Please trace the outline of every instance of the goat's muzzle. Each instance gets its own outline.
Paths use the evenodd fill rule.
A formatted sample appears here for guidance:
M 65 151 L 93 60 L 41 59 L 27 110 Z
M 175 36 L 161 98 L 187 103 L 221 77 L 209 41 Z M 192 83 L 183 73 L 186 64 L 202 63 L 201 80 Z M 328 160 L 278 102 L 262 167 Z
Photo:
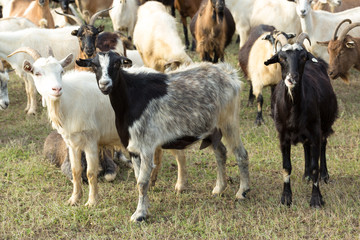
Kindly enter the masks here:
M 59 98 L 62 94 L 62 87 L 53 87 L 52 90 L 51 96 L 55 98 Z

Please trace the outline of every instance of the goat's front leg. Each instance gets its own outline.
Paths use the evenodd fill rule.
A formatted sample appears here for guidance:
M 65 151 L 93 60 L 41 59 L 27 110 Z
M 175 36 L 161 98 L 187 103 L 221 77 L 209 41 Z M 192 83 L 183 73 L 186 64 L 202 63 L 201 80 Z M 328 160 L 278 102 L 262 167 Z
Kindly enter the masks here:
M 159 171 L 160 171 L 162 162 L 163 151 L 160 146 L 155 150 L 154 157 L 154 163 L 155 167 L 152 171 L 151 176 L 151 186 L 155 186 L 155 185 Z
M 29 108 L 27 112 L 28 115 L 35 115 L 36 113 L 37 108 L 37 104 L 36 99 L 37 93 L 34 81 L 32 77 L 30 76 L 28 76 L 28 87 L 30 99 L 30 104 Z
M 138 206 L 135 212 L 131 217 L 131 221 L 136 222 L 142 221 L 146 219 L 148 214 L 149 201 L 147 193 L 148 192 L 150 176 L 152 171 L 153 165 L 153 153 L 146 155 L 141 155 L 139 174 L 138 173 L 137 183 L 139 194 Z M 134 168 L 135 170 L 135 165 Z
M 80 199 L 82 195 L 81 178 L 82 169 L 81 162 L 81 153 L 80 149 L 75 149 L 71 147 L 69 147 L 69 155 L 72 172 L 73 182 L 73 191 L 72 195 L 68 201 L 69 205 L 75 205 Z
M 320 146 L 319 142 L 318 144 L 311 144 L 311 150 L 310 171 L 310 176 L 313 182 L 312 194 L 311 195 L 310 205 L 311 207 L 320 208 L 324 203 L 322 196 L 320 192 L 319 183 L 319 166 Z
M 221 195 L 226 188 L 227 184 L 226 179 L 226 148 L 222 142 L 221 141 L 216 149 L 213 149 L 216 157 L 217 165 L 217 178 L 216 185 L 212 192 L 213 195 Z
M 84 206 L 91 206 L 95 205 L 98 199 L 98 189 L 97 178 L 99 163 L 99 158 L 97 142 L 93 144 L 89 144 L 85 147 L 84 151 L 85 151 L 87 166 L 87 176 L 89 184 L 89 197 L 87 202 Z
M 264 123 L 264 120 L 262 114 L 263 98 L 262 94 L 260 93 L 257 97 L 257 116 L 255 122 L 256 125 L 259 126 Z
M 281 148 L 283 163 L 283 178 L 284 184 L 283 191 L 281 199 L 281 203 L 286 205 L 289 206 L 292 204 L 292 194 L 290 181 L 290 177 L 292 169 L 290 155 L 291 147 L 290 142 L 286 141 L 282 141 L 281 144 Z

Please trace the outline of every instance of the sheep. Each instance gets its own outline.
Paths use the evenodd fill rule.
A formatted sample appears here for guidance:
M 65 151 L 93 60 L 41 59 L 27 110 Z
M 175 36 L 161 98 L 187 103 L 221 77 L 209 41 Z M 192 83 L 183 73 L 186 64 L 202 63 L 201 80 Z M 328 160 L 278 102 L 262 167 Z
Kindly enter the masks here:
M 33 60 L 26 55 L 21 54 L 8 58 L 5 57 L 21 46 L 29 46 L 37 50 L 43 54 L 47 51 L 43 47 L 51 43 L 53 48 L 55 55 L 59 57 L 65 57 L 69 52 L 74 54 L 77 58 L 79 46 L 77 39 L 70 35 L 71 31 L 75 30 L 78 27 L 63 27 L 65 28 L 53 29 L 29 28 L 20 30 L 13 32 L 2 32 L 0 35 L 0 58 L 6 59 L 19 76 L 22 77 L 25 83 L 25 87 L 27 96 L 27 103 L 25 111 L 28 115 L 36 114 L 37 105 L 36 102 L 36 91 L 33 80 L 22 68 L 22 65 L 25 59 L 32 62 Z M 71 64 L 66 68 L 73 68 L 75 64 Z
M 316 42 L 320 45 L 326 46 L 329 54 L 329 76 L 333 79 L 340 77 L 344 82 L 349 83 L 349 70 L 353 67 L 358 70 L 360 70 L 360 38 L 358 37 L 356 38 L 350 35 L 348 35 L 349 31 L 356 27 L 360 27 L 360 22 L 355 23 L 351 23 L 351 19 L 344 19 L 338 26 L 335 31 L 332 39 L 328 41 L 324 42 Z M 337 38 L 337 32 L 341 25 L 346 22 L 348 22 L 351 24 L 345 28 Z
M 110 17 L 112 21 L 114 31 L 126 31 L 128 36 L 132 38 L 133 36 L 134 28 L 136 23 L 137 17 L 138 4 L 137 0 L 114 0 L 112 4 L 112 8 L 109 12 Z
M 269 67 L 264 66 L 263 62 L 272 56 L 274 52 L 274 45 L 275 39 L 279 39 L 284 46 L 286 44 L 288 39 L 295 37 L 295 34 L 287 34 L 276 30 L 271 26 L 265 25 L 261 25 L 258 27 L 253 29 L 247 42 L 239 52 L 239 63 L 251 84 L 249 95 L 248 105 L 250 105 L 256 96 L 257 102 L 257 114 L 255 122 L 256 125 L 261 125 L 264 121 L 262 114 L 262 108 L 263 102 L 262 91 L 263 87 L 269 86 L 273 89 L 281 79 L 281 72 L 280 65 L 276 64 Z M 270 41 L 263 41 L 268 40 Z
M 53 18 L 50 12 L 49 4 L 49 0 L 38 0 L 34 1 L 20 0 L 13 0 L 7 4 L 7 8 L 8 8 L 5 12 L 4 17 L 24 17 L 28 19 L 40 27 L 53 28 L 55 27 Z
M 340 12 L 349 9 L 353 8 L 358 7 L 360 6 L 360 2 L 357 0 L 319 0 L 318 2 L 313 5 L 313 9 L 316 10 L 321 10 L 333 12 Z
M 292 193 L 290 184 L 291 164 L 290 156 L 291 144 L 295 145 L 300 142 L 303 143 L 305 159 L 305 177 L 310 177 L 313 183 L 310 206 L 320 208 L 324 203 L 319 187 L 319 156 L 320 158 L 320 178 L 327 182 L 329 177 L 326 165 L 326 150 L 327 138 L 333 133 L 332 126 L 337 117 L 338 108 L 336 96 L 331 85 L 330 80 L 327 74 L 326 64 L 322 59 L 317 59 L 309 52 L 305 48 L 303 44 L 304 39 L 309 39 L 308 35 L 304 33 L 298 36 L 297 43 L 284 45 L 278 52 L 265 62 L 265 65 L 280 63 L 282 74 L 282 80 L 276 87 L 273 94 L 271 104 L 272 114 L 279 137 L 283 163 L 283 174 L 284 186 L 281 201 L 282 204 L 291 205 L 292 201 Z
M 332 38 L 331 36 L 338 23 L 345 19 L 350 19 L 353 21 L 360 21 L 360 7 L 359 7 L 336 13 L 332 13 L 324 11 L 315 11 L 311 9 L 311 0 L 296 0 L 296 12 L 300 19 L 302 31 L 308 33 L 312 42 L 315 42 L 312 46 L 305 45 L 309 51 L 317 57 L 324 59 L 328 64 L 329 60 L 329 56 L 325 47 L 320 45 L 316 43 L 317 41 L 325 41 Z M 360 36 L 360 30 L 354 32 L 354 36 Z M 295 0 L 289 0 L 287 1 L 295 2 Z
M 159 146 L 164 149 L 175 148 L 180 150 L 195 142 L 202 140 L 201 149 L 211 145 L 217 158 L 218 169 L 216 185 L 212 193 L 216 195 L 221 194 L 226 189 L 226 149 L 221 140 L 223 136 L 236 158 L 240 171 L 240 188 L 235 197 L 244 199 L 249 189 L 248 156 L 240 138 L 240 131 L 238 126 L 240 81 L 235 70 L 225 63 L 215 65 L 210 63 L 193 64 L 167 74 L 150 72 L 140 68 L 122 69 L 121 65 L 132 61 L 111 51 L 98 53 L 94 59 L 80 59 L 76 63 L 82 66 L 91 66 L 95 72 L 98 86 L 102 93 L 108 95 L 116 116 L 117 131 L 124 145 L 129 151 L 134 168 L 139 192 L 139 199 L 137 209 L 131 217 L 131 221 L 140 221 L 145 220 L 148 214 L 149 201 L 147 193 L 151 171 L 154 165 L 153 156 L 155 151 Z
M 70 180 L 73 180 L 71 166 L 69 158 L 69 151 L 67 146 L 65 142 L 59 133 L 55 129 L 46 137 L 43 148 L 43 153 L 46 159 L 56 166 L 61 168 L 62 173 Z M 107 181 L 112 181 L 115 179 L 117 166 L 112 159 L 111 155 L 111 151 L 107 150 L 103 150 L 103 154 L 99 154 L 100 163 L 98 176 L 104 176 Z M 83 181 L 87 183 L 88 181 L 86 174 L 87 167 L 85 154 L 82 151 L 81 156 L 81 160 L 82 172 L 81 176 Z
M 188 64 L 192 63 L 191 58 L 186 54 L 184 46 L 177 32 L 175 19 L 167 12 L 163 4 L 155 1 L 149 1 L 139 7 L 138 12 L 138 19 L 134 31 L 134 43 L 141 56 L 145 66 L 152 68 L 158 71 L 164 72 L 166 69 L 173 70 L 182 64 Z
M 190 17 L 191 20 L 198 10 L 202 1 L 203 0 L 174 0 L 174 5 L 175 9 L 177 9 L 180 14 L 182 23 L 183 25 L 183 29 L 186 49 L 188 49 L 190 45 L 190 43 L 188 37 L 187 21 L 187 17 Z M 195 49 L 195 45 L 193 40 L 192 51 L 196 50 Z
M 236 26 L 236 30 L 240 37 L 240 42 L 239 47 L 242 48 L 248 38 L 250 30 L 255 27 L 261 24 L 267 24 L 271 23 L 275 28 L 284 32 L 289 32 L 297 34 L 301 32 L 300 21 L 296 15 L 295 6 L 289 2 L 284 0 L 226 0 L 226 4 L 233 16 Z
M 224 50 L 230 43 L 233 35 L 235 31 L 235 25 L 234 20 L 229 10 L 225 5 L 225 0 L 203 0 L 203 1 L 198 11 L 192 19 L 190 26 L 192 30 L 193 37 L 196 42 L 196 51 L 200 54 L 200 58 L 204 61 L 209 61 L 217 64 L 219 58 L 222 61 L 224 61 Z
M 26 59 L 23 64 L 23 69 L 33 77 L 37 90 L 46 101 L 48 115 L 53 127 L 62 137 L 69 149 L 69 157 L 72 169 L 73 183 L 73 192 L 68 202 L 71 206 L 78 203 L 82 195 L 81 176 L 82 171 L 81 162 L 81 151 L 85 152 L 87 165 L 87 177 L 89 184 L 89 196 L 86 206 L 92 206 L 96 204 L 98 197 L 97 175 L 99 162 L 98 155 L 99 146 L 122 146 L 121 142 L 116 130 L 115 123 L 115 115 L 108 98 L 101 93 L 98 89 L 94 73 L 86 71 L 69 71 L 63 74 L 64 68 L 72 62 L 73 58 L 72 52 L 66 57 L 59 61 L 54 58 L 51 50 L 48 58 L 42 58 L 38 51 L 28 47 L 24 47 L 18 49 L 8 56 L 24 52 L 28 54 L 35 60 L 33 64 Z
M 9 105 L 8 88 L 8 84 L 9 76 L 7 70 L 5 70 L 3 65 L 1 61 L 0 62 L 0 110 L 5 110 Z

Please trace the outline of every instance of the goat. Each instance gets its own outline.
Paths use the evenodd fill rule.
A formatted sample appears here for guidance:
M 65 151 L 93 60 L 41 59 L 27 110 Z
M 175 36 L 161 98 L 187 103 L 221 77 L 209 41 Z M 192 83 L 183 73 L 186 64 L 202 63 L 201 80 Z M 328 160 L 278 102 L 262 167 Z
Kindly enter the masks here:
M 336 13 L 332 13 L 324 11 L 315 11 L 311 9 L 311 0 L 296 0 L 296 12 L 300 19 L 302 31 L 308 33 L 312 42 L 325 41 L 332 38 L 332 34 L 338 23 L 345 19 L 350 19 L 353 21 L 360 21 L 360 7 L 359 7 Z M 324 59 L 328 64 L 329 60 L 329 56 L 325 47 L 316 43 L 311 46 L 305 45 L 309 51 L 317 57 Z M 354 32 L 354 36 L 360 36 L 360 30 Z M 287 1 L 295 2 L 295 0 L 289 0 Z
M 235 31 L 235 25 L 234 20 L 229 10 L 225 5 L 225 0 L 203 0 L 203 1 L 198 11 L 192 19 L 190 26 L 192 30 L 193 37 L 196 41 L 196 51 L 200 54 L 200 58 L 204 61 L 209 61 L 217 64 L 219 57 L 221 61 L 224 61 L 224 50 L 230 43 L 233 35 Z
M 191 20 L 198 10 L 202 1 L 203 0 L 174 0 L 174 5 L 175 9 L 177 9 L 180 14 L 182 23 L 183 25 L 183 29 L 186 49 L 188 49 L 190 45 L 189 39 L 188 36 L 187 21 L 187 17 L 190 17 Z M 196 49 L 195 48 L 193 40 L 192 50 Z
M 256 125 L 261 125 L 264 121 L 262 114 L 263 97 L 262 92 L 263 87 L 271 86 L 272 91 L 281 79 L 281 72 L 280 65 L 276 64 L 269 67 L 264 66 L 263 62 L 271 57 L 274 53 L 274 47 L 275 39 L 279 39 L 282 45 L 286 44 L 288 39 L 295 37 L 294 34 L 287 34 L 276 30 L 271 26 L 265 25 L 261 25 L 258 27 L 254 28 L 250 34 L 250 36 L 244 46 L 239 52 L 239 63 L 246 75 L 251 85 L 249 93 L 249 98 L 248 105 L 252 104 L 255 96 L 257 100 L 257 114 L 255 122 Z
M 191 58 L 186 54 L 184 46 L 177 31 L 175 19 L 167 12 L 163 4 L 156 1 L 149 1 L 139 7 L 138 12 L 138 19 L 134 31 L 134 43 L 142 58 L 145 66 L 155 69 L 155 70 L 163 72 L 167 69 L 175 69 L 182 64 L 188 64 L 192 63 Z
M 295 6 L 287 1 L 281 0 L 226 0 L 226 4 L 232 14 L 235 21 L 237 33 L 240 35 L 240 48 L 242 48 L 248 38 L 250 30 L 255 27 L 261 24 L 267 24 L 271 23 L 275 28 L 284 32 L 291 32 L 296 34 L 300 33 L 301 29 L 299 22 L 300 22 L 295 12 Z
M 54 21 L 50 12 L 49 4 L 49 0 L 38 0 L 34 1 L 24 0 L 13 0 L 8 4 L 9 10 L 8 9 L 3 17 L 24 17 L 28 19 L 37 25 L 37 26 L 49 28 L 55 28 Z
M 313 5 L 313 9 L 316 10 L 321 10 L 333 12 L 339 12 L 360 6 L 360 2 L 357 0 L 319 0 L 318 2 Z
M 236 71 L 226 64 L 215 65 L 208 63 L 194 64 L 168 74 L 149 72 L 145 72 L 141 69 L 122 69 L 121 64 L 127 64 L 132 61 L 111 51 L 106 53 L 99 53 L 94 59 L 80 60 L 76 63 L 82 66 L 91 66 L 95 72 L 98 86 L 102 93 L 108 95 L 116 116 L 117 131 L 124 145 L 129 151 L 134 168 L 139 192 L 139 198 L 137 210 L 131 217 L 131 221 L 142 221 L 147 217 L 149 203 L 147 193 L 151 171 L 154 165 L 153 158 L 155 150 L 159 147 L 166 149 L 173 148 L 182 149 L 195 142 L 202 140 L 201 149 L 211 145 L 216 155 L 218 167 L 216 186 L 213 190 L 212 194 L 220 194 L 225 190 L 226 184 L 225 168 L 226 156 L 226 149 L 221 141 L 222 135 L 235 155 L 240 171 L 240 188 L 236 195 L 238 199 L 243 199 L 249 189 L 248 160 L 248 155 L 241 141 L 238 124 L 240 83 Z
M 353 67 L 358 70 L 360 70 L 360 38 L 358 37 L 356 38 L 350 35 L 348 35 L 349 31 L 356 27 L 360 26 L 360 22 L 356 23 L 351 23 L 351 19 L 345 19 L 338 25 L 331 40 L 324 42 L 316 42 L 320 45 L 326 46 L 329 54 L 329 76 L 333 79 L 340 77 L 344 82 L 349 83 L 349 70 Z M 346 22 L 348 22 L 351 24 L 345 28 L 337 38 L 337 32 L 341 25 Z
M 1 61 L 0 62 L 0 110 L 5 110 L 9 105 L 8 88 L 8 84 L 9 76 L 7 70 L 5 70 L 3 65 Z
M 51 9 L 51 13 L 53 17 L 54 21 L 55 27 L 62 27 L 67 26 L 76 25 L 79 23 L 66 16 L 62 16 L 56 13 L 57 12 L 62 12 L 66 14 L 71 14 L 79 18 L 80 18 L 77 12 L 74 8 L 72 4 L 70 4 L 64 9 L 63 7 L 59 7 L 54 9 Z
M 337 116 L 338 109 L 336 96 L 331 85 L 326 69 L 326 64 L 322 59 L 317 59 L 309 52 L 304 47 L 303 43 L 304 39 L 309 39 L 308 35 L 304 33 L 298 36 L 297 43 L 284 45 L 278 52 L 265 62 L 265 65 L 280 63 L 282 74 L 282 80 L 276 87 L 273 94 L 271 103 L 272 114 L 279 137 L 283 163 L 283 174 L 284 186 L 281 201 L 282 204 L 291 205 L 292 201 L 292 193 L 290 183 L 291 165 L 290 154 L 291 144 L 296 145 L 299 141 L 303 144 L 305 159 L 305 177 L 310 177 L 313 183 L 310 205 L 313 207 L 321 207 L 324 203 L 319 186 L 319 156 L 320 158 L 320 178 L 327 182 L 329 177 L 326 165 L 326 150 L 327 138 L 333 133 L 332 126 Z
M 4 18 L 0 19 L 0 32 L 9 31 L 16 31 L 21 29 L 30 28 L 35 28 L 38 26 L 26 18 L 20 17 L 10 17 L 8 18 Z
M 65 142 L 59 133 L 55 129 L 46 137 L 43 148 L 43 153 L 46 159 L 50 161 L 53 164 L 60 168 L 63 173 L 68 179 L 72 181 L 73 179 L 70 161 L 69 158 L 69 151 L 67 146 Z M 104 150 L 103 154 L 99 154 L 99 159 L 100 163 L 98 176 L 104 176 L 107 181 L 113 181 L 117 175 L 116 170 L 117 166 L 114 162 L 111 156 L 111 151 L 107 150 Z M 81 177 L 83 181 L 87 183 L 88 181 L 86 174 L 87 168 L 86 157 L 84 152 L 81 152 L 81 160 L 82 172 Z
M 75 2 L 81 14 L 86 21 L 87 21 L 96 13 L 102 10 L 110 8 L 112 3 L 113 3 L 113 0 L 75 0 Z M 102 13 L 106 13 L 107 15 L 107 11 Z
M 133 37 L 134 28 L 136 23 L 137 17 L 138 4 L 137 0 L 114 0 L 112 6 L 112 8 L 109 12 L 110 17 L 112 21 L 114 31 L 123 31 L 123 30 L 127 32 L 127 36 Z
M 174 4 L 174 0 L 154 0 L 157 1 L 163 4 L 166 8 L 170 9 L 171 14 L 174 18 L 175 16 L 175 11 Z M 152 1 L 150 0 L 139 0 L 140 4 L 140 5 L 144 4 L 148 1 Z
M 27 45 L 37 50 L 43 54 L 47 51 L 43 48 L 50 43 L 54 51 L 54 54 L 59 57 L 65 57 L 70 52 L 77 58 L 79 46 L 77 39 L 70 35 L 71 31 L 75 30 L 78 27 L 63 27 L 65 28 L 53 29 L 29 28 L 20 30 L 13 32 L 2 32 L 0 35 L 0 58 L 6 59 L 20 77 L 22 77 L 25 83 L 25 87 L 27 96 L 27 104 L 25 110 L 29 115 L 36 114 L 37 105 L 36 102 L 36 89 L 32 77 L 27 74 L 22 67 L 24 60 L 34 61 L 26 55 L 20 54 L 9 58 L 5 58 L 18 48 Z M 66 68 L 73 68 L 75 64 L 71 64 Z
M 73 54 L 70 54 L 60 61 L 56 60 L 51 50 L 48 58 L 42 58 L 38 51 L 27 47 L 22 47 L 8 56 L 24 52 L 30 55 L 35 61 L 33 64 L 25 60 L 22 68 L 33 77 L 37 90 L 46 101 L 48 115 L 53 127 L 62 137 L 69 149 L 69 157 L 72 169 L 73 183 L 73 192 L 68 202 L 71 205 L 77 204 L 80 199 L 82 194 L 81 179 L 82 168 L 81 167 L 81 151 L 85 152 L 87 165 L 87 176 L 89 184 L 89 197 L 86 205 L 91 206 L 96 204 L 98 197 L 97 175 L 99 163 L 98 154 L 99 146 L 122 146 L 115 125 L 115 115 L 108 98 L 99 91 L 96 82 L 94 73 L 85 71 L 69 71 L 63 74 L 63 68 L 69 65 L 73 59 Z

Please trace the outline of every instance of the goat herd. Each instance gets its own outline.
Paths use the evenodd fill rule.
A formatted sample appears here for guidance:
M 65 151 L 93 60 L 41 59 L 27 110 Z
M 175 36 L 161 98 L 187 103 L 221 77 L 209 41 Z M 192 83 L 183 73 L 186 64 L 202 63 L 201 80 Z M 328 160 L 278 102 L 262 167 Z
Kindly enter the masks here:
M 337 117 L 337 100 L 329 78 L 341 77 L 345 81 L 349 81 L 348 72 L 351 67 L 360 68 L 360 29 L 360 1 L 356 0 L 293 0 L 225 0 L 182 0 L 164 1 L 113 0 L 76 1 L 77 9 L 67 0 L 60 1 L 61 8 L 50 9 L 49 0 L 26 1 L 22 0 L 2 0 L 3 18 L 0 22 L 0 57 L 8 62 L 0 65 L 0 107 L 5 110 L 9 104 L 7 89 L 8 73 L 4 66 L 14 69 L 18 75 L 24 79 L 27 96 L 26 114 L 36 114 L 36 91 L 40 94 L 55 132 L 50 134 L 44 144 L 44 153 L 52 162 L 62 165 L 62 169 L 73 182 L 73 191 L 68 204 L 77 204 L 82 196 L 82 176 L 86 165 L 85 179 L 89 182 L 89 197 L 86 205 L 95 205 L 98 200 L 97 175 L 102 168 L 108 181 L 116 177 L 116 166 L 113 161 L 113 149 L 134 169 L 139 195 L 138 206 L 130 220 L 143 221 L 148 215 L 149 199 L 147 194 L 150 185 L 155 183 L 161 162 L 162 149 L 170 149 L 178 164 L 178 177 L 175 189 L 179 192 L 184 191 L 186 178 L 184 149 L 193 143 L 201 141 L 200 149 L 211 147 L 215 153 L 217 165 L 217 179 L 212 194 L 219 195 L 226 189 L 226 149 L 223 139 L 234 154 L 240 171 L 240 186 L 235 198 L 244 199 L 249 189 L 248 154 L 242 143 L 238 124 L 240 83 L 237 71 L 224 61 L 225 48 L 230 43 L 235 30 L 240 36 L 239 65 L 250 83 L 249 104 L 257 98 L 258 108 L 255 124 L 263 124 L 262 109 L 263 102 L 262 87 L 272 87 L 271 112 L 279 137 L 283 163 L 283 177 L 284 185 L 280 203 L 287 205 L 292 204 L 290 146 L 302 142 L 305 158 L 305 177 L 313 181 L 310 206 L 318 208 L 325 204 L 318 185 L 321 178 L 327 183 L 329 176 L 326 163 L 326 139 L 333 133 L 332 126 Z M 193 39 L 192 48 L 197 51 L 202 62 L 194 64 L 184 48 L 190 48 L 186 17 L 192 18 L 190 28 Z M 94 27 L 95 19 L 108 14 L 111 18 L 115 32 L 103 32 L 104 26 Z M 185 46 L 179 36 L 175 20 L 165 5 L 180 13 L 185 37 Z M 131 157 L 131 163 L 120 151 Z

